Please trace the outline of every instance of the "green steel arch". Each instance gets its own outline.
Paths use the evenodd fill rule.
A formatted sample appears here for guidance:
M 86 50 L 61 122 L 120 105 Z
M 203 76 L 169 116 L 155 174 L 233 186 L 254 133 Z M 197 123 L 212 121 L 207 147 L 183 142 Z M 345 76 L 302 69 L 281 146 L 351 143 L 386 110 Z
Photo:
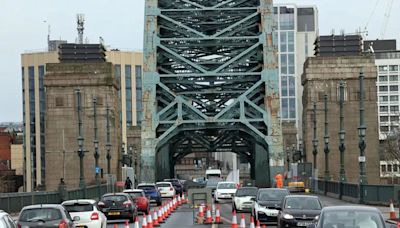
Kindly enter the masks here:
M 172 176 L 174 162 L 187 154 L 200 151 L 207 152 L 230 151 L 247 157 L 252 165 L 252 175 L 258 186 L 270 186 L 270 164 L 282 165 L 282 139 L 279 118 L 279 85 L 277 52 L 273 30 L 275 25 L 273 14 L 272 0 L 146 0 L 145 19 L 143 98 L 144 118 L 142 125 L 141 181 L 152 181 Z

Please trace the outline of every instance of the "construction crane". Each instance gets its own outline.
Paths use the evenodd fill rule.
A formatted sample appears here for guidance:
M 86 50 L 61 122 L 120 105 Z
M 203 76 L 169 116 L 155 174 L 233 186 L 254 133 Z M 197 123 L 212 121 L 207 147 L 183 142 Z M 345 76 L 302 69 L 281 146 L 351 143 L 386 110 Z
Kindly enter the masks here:
M 390 17 L 392 7 L 394 0 L 388 0 L 386 11 L 385 11 L 383 24 L 381 28 L 380 38 L 383 39 L 385 38 L 385 36 L 388 24 Z

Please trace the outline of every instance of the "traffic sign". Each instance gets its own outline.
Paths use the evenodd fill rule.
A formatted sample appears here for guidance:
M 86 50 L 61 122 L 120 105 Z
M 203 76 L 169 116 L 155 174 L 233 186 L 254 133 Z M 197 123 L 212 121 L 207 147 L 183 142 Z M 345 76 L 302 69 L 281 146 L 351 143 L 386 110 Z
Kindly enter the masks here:
M 99 174 L 101 171 L 100 167 L 95 167 L 95 170 L 96 174 Z

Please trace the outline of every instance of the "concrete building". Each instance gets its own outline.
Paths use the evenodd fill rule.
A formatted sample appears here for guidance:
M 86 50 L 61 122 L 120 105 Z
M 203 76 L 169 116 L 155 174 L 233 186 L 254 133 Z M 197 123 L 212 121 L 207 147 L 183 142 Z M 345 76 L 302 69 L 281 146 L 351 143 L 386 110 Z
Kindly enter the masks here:
M 58 63 L 59 61 L 55 41 L 49 43 L 49 49 L 41 52 L 32 52 L 21 54 L 22 77 L 23 105 L 24 141 L 24 181 L 25 191 L 31 191 L 44 184 L 45 174 L 45 131 L 45 119 L 46 115 L 45 110 L 46 95 L 43 83 L 47 63 Z M 142 74 L 142 52 L 121 51 L 114 49 L 105 52 L 107 61 L 114 64 L 115 75 L 118 80 L 120 91 L 120 116 L 122 128 L 122 140 L 127 143 L 126 127 L 140 125 L 141 114 L 142 106 L 141 102 Z M 58 44 L 66 42 L 58 42 Z
M 329 57 L 312 57 L 307 60 L 304 67 L 304 73 L 302 76 L 302 83 L 304 87 L 303 100 L 303 123 L 304 147 L 306 154 L 307 161 L 312 162 L 314 157 L 312 153 L 313 147 L 312 143 L 313 137 L 313 102 L 316 102 L 317 108 L 316 114 L 318 147 L 317 161 L 318 177 L 324 179 L 325 164 L 324 141 L 324 95 L 328 94 L 329 149 L 330 179 L 337 181 L 339 176 L 340 159 L 338 134 L 339 130 L 339 108 L 338 99 L 339 83 L 342 79 L 345 83 L 344 121 L 345 139 L 346 150 L 344 154 L 345 168 L 348 183 L 349 182 L 357 183 L 359 178 L 359 168 L 358 164 L 359 150 L 358 144 L 359 140 L 358 134 L 359 120 L 359 73 L 362 68 L 365 76 L 365 123 L 367 128 L 365 141 L 367 146 L 365 151 L 366 161 L 366 171 L 369 184 L 379 183 L 379 154 L 377 97 L 376 85 L 377 69 L 375 65 L 374 57 L 370 55 L 363 56 Z

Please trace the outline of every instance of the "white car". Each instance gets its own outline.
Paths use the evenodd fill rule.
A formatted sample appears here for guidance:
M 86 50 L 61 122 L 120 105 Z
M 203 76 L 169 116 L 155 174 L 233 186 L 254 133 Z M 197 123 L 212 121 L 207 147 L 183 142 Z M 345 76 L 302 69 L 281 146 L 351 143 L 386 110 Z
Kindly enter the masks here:
M 231 200 L 235 194 L 237 190 L 237 184 L 234 182 L 228 182 L 224 181 L 218 183 L 216 189 L 214 193 L 214 196 L 215 202 L 218 202 L 222 200 Z
M 176 192 L 171 182 L 157 182 L 156 185 L 159 190 L 161 194 L 161 197 L 164 198 L 171 197 L 171 198 L 175 196 L 176 194 Z
M 75 200 L 64 201 L 62 204 L 73 218 L 76 216 L 80 217 L 78 221 L 74 222 L 76 228 L 107 228 L 107 219 L 105 215 L 98 209 L 95 200 L 87 199 L 79 199 Z
M 242 187 L 237 190 L 232 201 L 232 211 L 247 211 L 251 212 L 252 207 L 255 199 L 257 195 L 258 189 L 257 187 Z
M 273 188 L 263 188 L 258 190 L 257 197 L 253 205 L 252 211 L 252 215 L 257 222 L 258 219 L 261 223 L 272 222 L 277 222 L 277 217 L 281 209 L 281 205 L 283 200 L 285 196 L 289 195 L 291 193 L 287 189 Z

